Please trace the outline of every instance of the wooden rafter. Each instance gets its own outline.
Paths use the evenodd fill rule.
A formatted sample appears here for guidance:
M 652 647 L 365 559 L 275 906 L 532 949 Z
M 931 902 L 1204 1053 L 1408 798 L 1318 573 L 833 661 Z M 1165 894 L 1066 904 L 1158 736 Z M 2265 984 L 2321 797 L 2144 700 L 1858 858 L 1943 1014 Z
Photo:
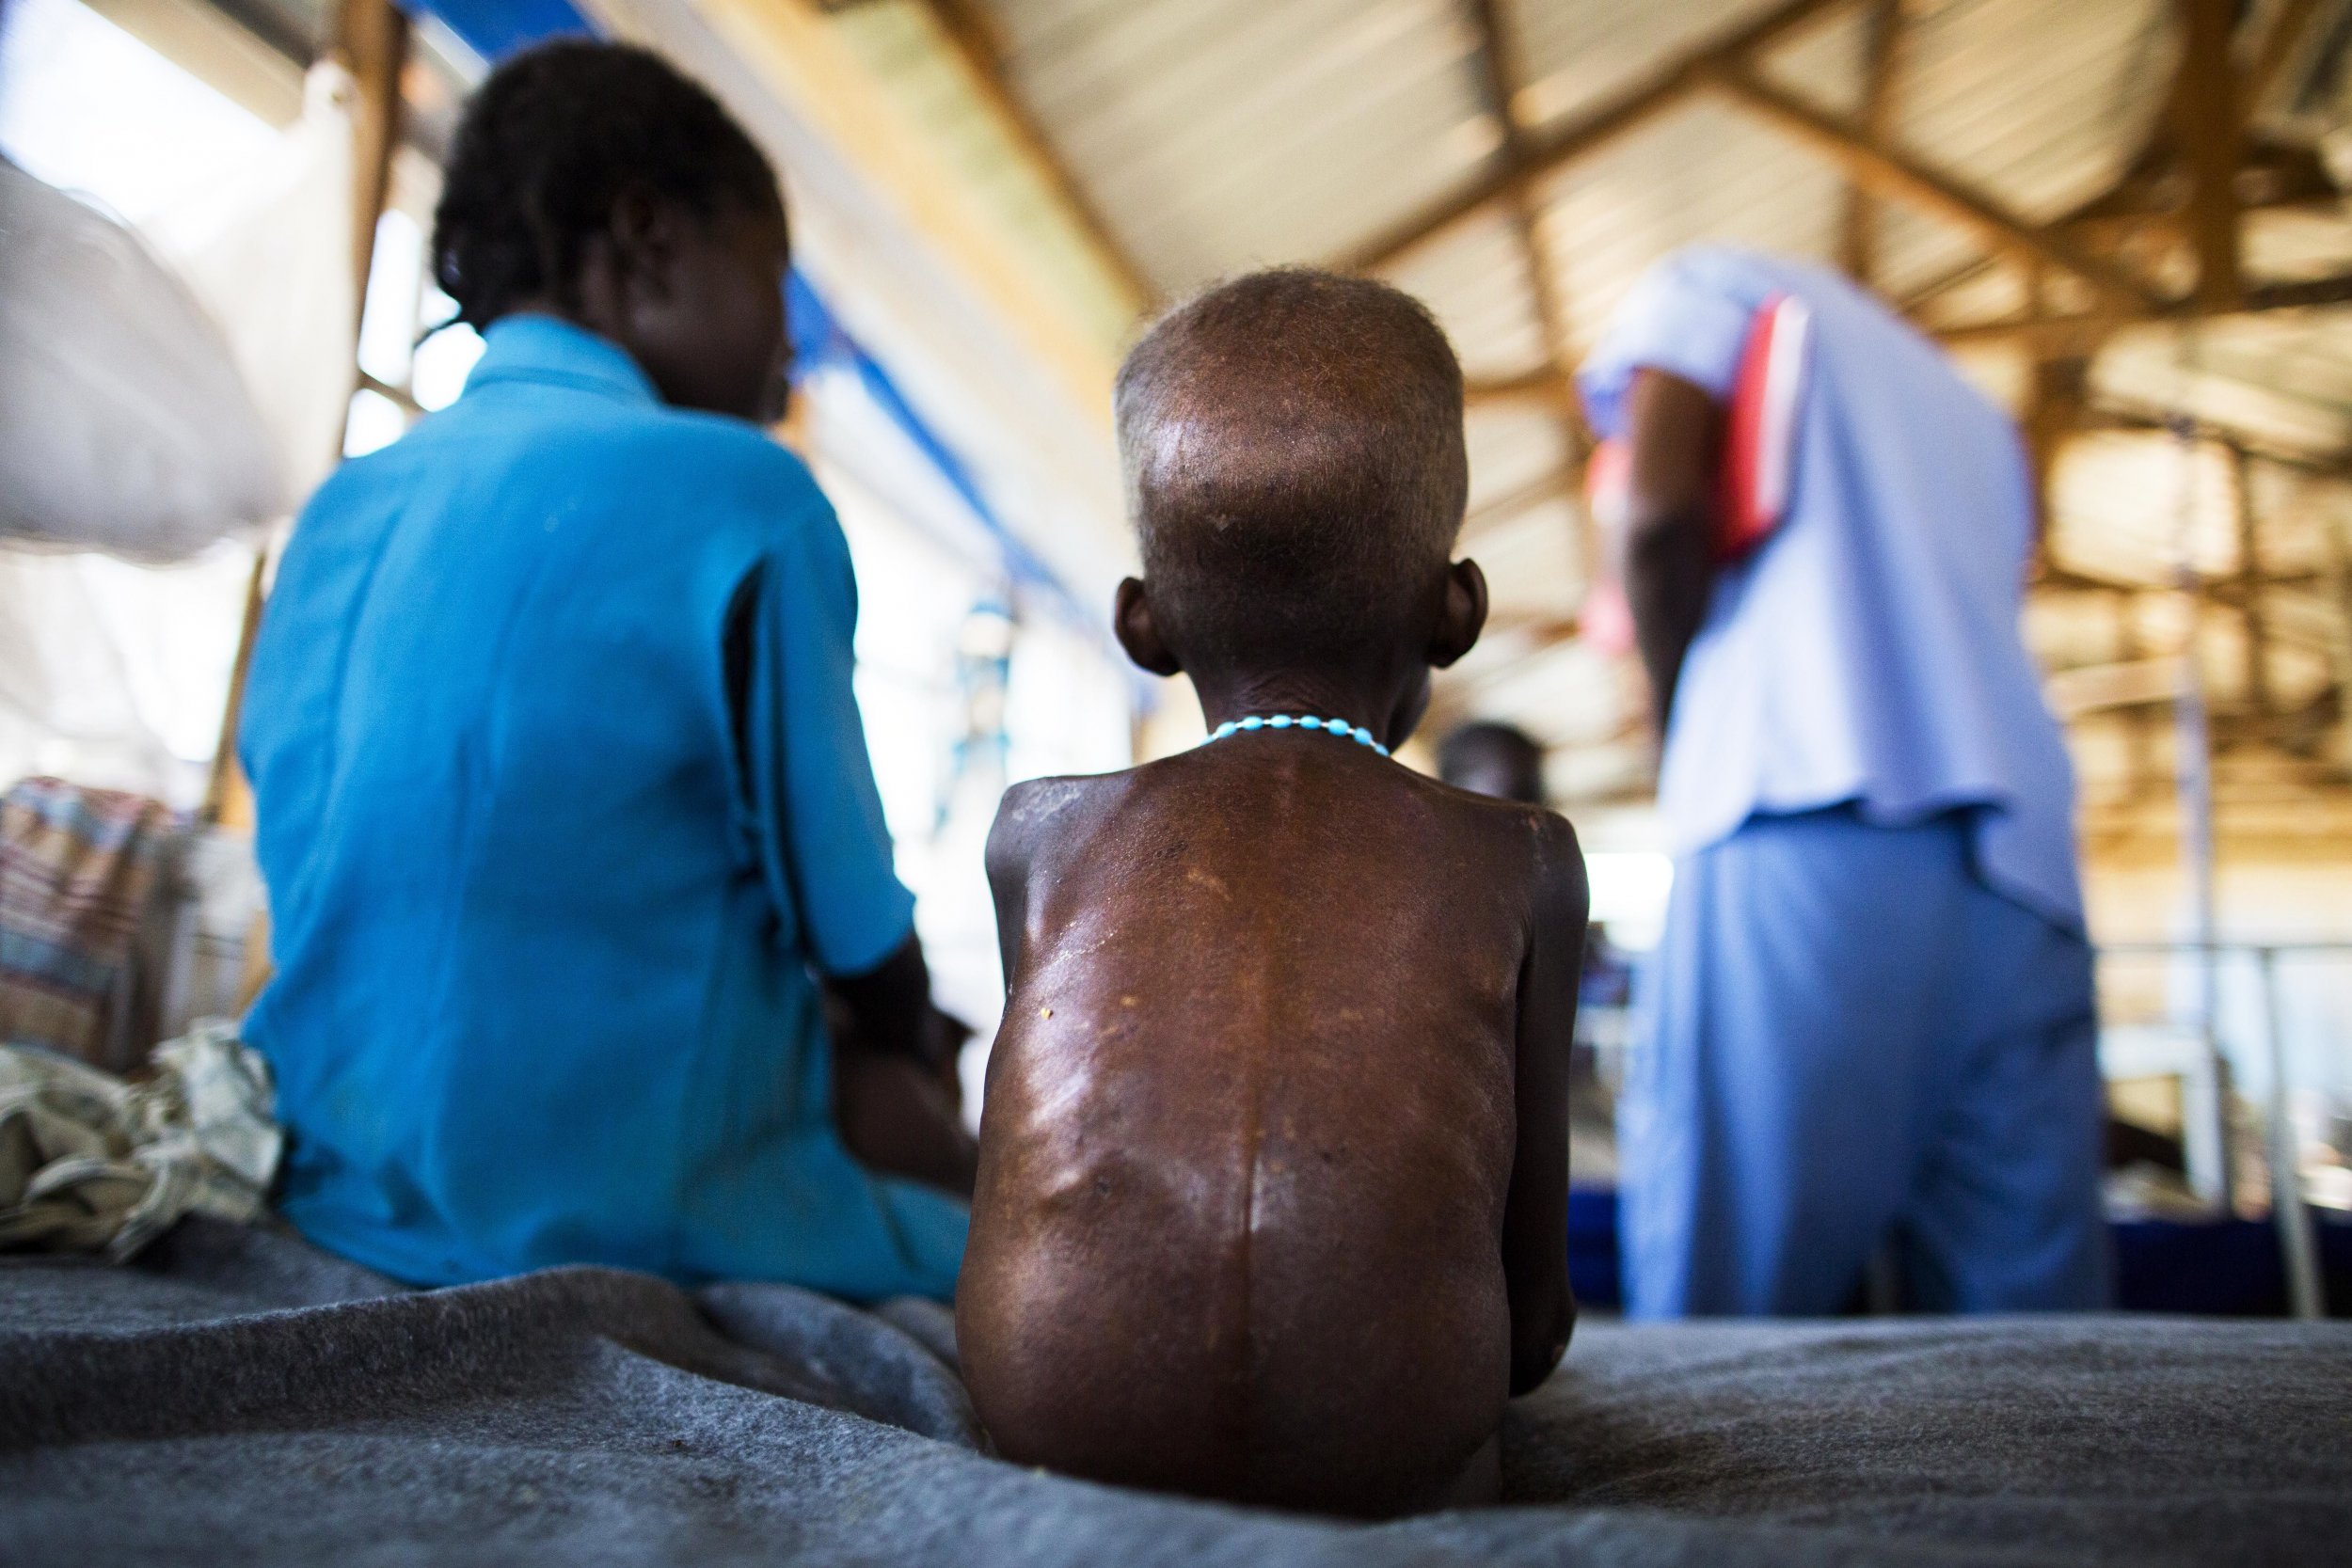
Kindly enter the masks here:
M 1895 83 L 1898 74 L 1903 30 L 1902 0 L 1865 0 L 1864 89 L 1860 126 L 1865 135 L 1883 145 L 1893 140 Z M 1862 182 L 1849 180 L 1841 219 L 1839 259 L 1842 269 L 1854 279 L 1867 285 L 1875 269 L 1881 218 L 1875 198 Z
M 2064 233 L 2031 223 L 1954 177 L 1928 167 L 1865 126 L 1810 105 L 1764 81 L 1752 67 L 1755 55 L 1843 0 L 1787 0 L 1759 18 L 1675 58 L 1630 88 L 1561 130 L 1523 138 L 1515 156 L 1499 159 L 1479 178 L 1410 222 L 1361 247 L 1342 263 L 1359 269 L 1376 266 L 1500 198 L 1518 198 L 1534 181 L 1610 142 L 1703 88 L 1715 86 L 1810 147 L 1840 163 L 1867 194 L 1903 202 L 1969 229 L 1997 250 L 2038 260 L 2084 278 L 2114 304 L 2143 312 L 2155 304 L 2137 279 Z
M 1471 404 L 1519 402 L 1548 402 L 1558 397 L 1562 377 L 1556 366 L 1548 364 L 1539 368 L 1504 377 L 1471 380 L 1465 385 L 1466 401 Z
M 1770 46 L 1845 0 L 1784 0 L 1770 9 L 1653 70 L 1595 109 L 1559 128 L 1528 136 L 1525 158 L 1510 167 L 1492 165 L 1456 191 L 1332 263 L 1343 270 L 1371 271 L 1495 201 L 1595 150 L 1674 106 L 1704 86 L 1710 67 Z
M 1954 290 L 1977 280 L 1998 265 L 2003 258 L 1996 254 L 1974 256 L 1947 269 L 1923 283 L 1915 287 L 1896 302 L 1899 309 L 1906 315 L 1915 315 Z
M 2118 231 L 2178 214 L 2182 199 L 2168 120 L 2157 144 L 2142 153 L 2113 184 L 2048 225 L 2051 230 L 2085 245 L 2093 245 Z M 2246 136 L 2236 183 L 2242 212 L 2300 208 L 2333 210 L 2343 198 L 2317 150 L 2257 134 Z M 1972 257 L 1908 292 L 1897 304 L 1902 313 L 1916 317 L 1936 300 L 2000 265 L 2005 257 L 1998 253 Z M 2246 292 L 2243 307 L 2256 309 L 2279 309 L 2294 303 L 2330 304 L 2352 298 L 2338 278 L 2255 286 Z M 1976 324 L 1958 330 L 1999 335 L 2026 325 L 2023 320 L 2009 324 Z
M 2352 302 L 2352 274 L 2336 274 L 2307 279 L 2272 282 L 2251 286 L 2245 291 L 2240 309 L 2257 311 Z
M 2064 348 L 2110 334 L 2123 325 L 2188 319 L 2204 314 L 2192 299 L 2179 307 L 2147 311 L 2097 310 L 2078 313 L 2045 313 L 2035 311 L 2002 319 L 1936 325 L 1931 330 L 1939 341 L 1950 346 L 2007 341 Z M 2246 314 L 2352 303 L 2352 274 L 2334 274 L 2312 278 L 2259 284 L 2245 288 L 2236 302 L 2219 314 Z
M 2243 102 L 2249 112 L 2258 107 L 2275 86 L 2318 10 L 2320 0 L 2283 0 L 2255 50 L 2252 64 L 2248 73 Z
M 1537 182 L 1518 176 L 1532 160 L 1527 135 L 1515 103 L 1524 74 L 1499 0 L 1466 0 L 1475 36 L 1474 63 L 1483 102 L 1501 131 L 1495 160 L 1498 172 L 1513 180 L 1506 198 L 1548 363 L 1535 383 L 1556 420 L 1564 448 L 1563 470 L 1549 480 L 1565 489 L 1593 443 L 1573 382 L 1574 352 L 1565 301 L 1560 296 L 1556 261 L 1543 236 Z M 1600 543 L 1591 518 L 1581 507 L 1576 513 L 1580 568 L 1587 588 L 1595 580 Z
M 1565 471 L 1556 470 L 1538 476 L 1471 510 L 1465 518 L 1461 536 L 1466 542 L 1492 529 L 1506 527 L 1537 507 L 1573 495 L 1577 481 Z
M 1129 304 L 1140 315 L 1161 297 L 1161 291 L 1124 245 L 1012 87 L 995 25 L 974 0 L 923 0 L 930 15 L 964 61 L 980 97 L 1052 191 L 1128 297 Z
M 2085 279 L 2111 302 L 2137 311 L 2153 309 L 2156 304 L 2137 281 L 2065 235 L 2029 222 L 1957 178 L 1930 168 L 1907 153 L 1869 135 L 1850 119 L 1805 103 L 1735 60 L 1711 65 L 1708 76 L 1748 108 L 1793 137 L 1842 165 L 1853 180 L 1882 195 L 1972 230 L 1989 245 L 2027 261 L 2039 261 Z
M 2249 701 L 2258 712 L 2266 713 L 2273 707 L 2269 679 L 2269 622 L 2262 591 L 2265 581 L 2262 542 L 2249 455 L 2242 447 L 2227 447 L 2239 559 L 2237 583 L 2243 596 L 2240 609 L 2244 623 L 2244 683 Z
M 2194 428 L 2200 437 L 2244 450 L 2249 457 L 2280 468 L 2316 479 L 2344 482 L 2352 480 L 2352 449 L 2334 454 L 2317 454 L 2276 442 L 2245 428 L 2201 418 Z M 2176 421 L 2161 411 L 2104 401 L 2085 410 L 2083 428 L 2140 433 L 2174 434 Z
M 2040 354 L 2083 352 L 2124 326 L 2149 318 L 2141 314 L 2106 311 L 2073 313 L 2044 313 L 2029 311 L 2022 315 L 1931 327 L 1931 336 L 1947 347 L 1979 346 L 2002 342 L 2022 345 Z
M 2241 291 L 2241 222 L 2235 182 L 2241 161 L 2242 118 L 2233 50 L 2236 0 L 2178 0 L 2183 38 L 2183 59 L 2171 106 L 2190 187 L 2183 224 L 2199 266 L 2194 300 L 2202 310 L 2224 310 L 2235 305 Z
M 1538 200 L 1533 183 L 1523 180 L 1515 182 L 1508 194 L 1513 222 L 1549 363 L 1549 373 L 1535 379 L 1539 393 L 1558 399 L 1569 424 L 1572 449 L 1582 445 L 1582 424 L 1576 409 L 1571 371 L 1572 356 L 1564 301 L 1559 296 L 1555 269 L 1540 231 Z M 1496 123 L 1500 134 L 1494 159 L 1496 170 L 1506 178 L 1526 167 L 1531 158 L 1527 135 L 1514 105 L 1521 76 L 1514 41 L 1501 14 L 1499 0 L 1466 0 L 1476 41 L 1471 56 L 1484 107 Z

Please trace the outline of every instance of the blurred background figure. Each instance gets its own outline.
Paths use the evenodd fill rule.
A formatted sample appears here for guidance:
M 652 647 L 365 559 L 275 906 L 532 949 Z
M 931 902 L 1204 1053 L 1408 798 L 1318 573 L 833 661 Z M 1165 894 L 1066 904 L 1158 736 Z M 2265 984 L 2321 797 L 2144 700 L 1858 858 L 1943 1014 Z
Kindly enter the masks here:
M 1494 721 L 1474 721 L 1455 728 L 1446 736 L 1438 750 L 1438 774 L 1445 783 L 1478 794 L 1531 804 L 1545 804 L 1542 750 L 1526 733 L 1510 724 Z
M 2018 630 L 2023 575 L 2036 528 L 2030 476 L 2015 429 L 1928 341 L 1865 291 L 1823 269 L 1720 247 L 1670 255 L 1637 282 L 1581 373 L 1595 428 L 1627 447 L 1622 575 L 1664 746 L 1659 805 L 1679 863 L 1648 1003 L 1651 1025 L 1619 1108 L 1628 1306 L 1633 1315 L 1835 1312 L 1851 1297 L 1873 1253 L 1894 1233 L 1908 1243 L 1911 1299 L 1932 1310 L 2100 1307 L 2109 1291 L 2099 1189 L 2101 1107 L 2091 964 L 2074 868 L 2072 769 Z

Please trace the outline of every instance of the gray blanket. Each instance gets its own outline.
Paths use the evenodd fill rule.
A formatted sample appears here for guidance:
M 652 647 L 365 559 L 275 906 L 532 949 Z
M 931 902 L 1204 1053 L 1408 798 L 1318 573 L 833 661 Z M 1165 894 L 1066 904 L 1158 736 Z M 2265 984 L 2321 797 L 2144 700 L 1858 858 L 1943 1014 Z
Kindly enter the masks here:
M 1505 1434 L 1505 1490 L 1517 1505 L 1365 1527 L 1204 1505 L 1080 1483 L 1008 1465 L 981 1453 L 936 1311 L 904 1305 L 865 1313 L 787 1288 L 734 1287 L 691 1295 L 642 1275 L 573 1268 L 452 1291 L 409 1293 L 277 1234 L 196 1219 L 133 1267 L 46 1260 L 0 1263 L 0 1560 L 18 1564 L 205 1563 L 893 1564 L 1022 1568 L 1269 1564 L 2344 1563 L 2352 1544 L 2352 1327 L 2123 1319 L 1584 1328 L 1551 1383 L 1513 1407 Z

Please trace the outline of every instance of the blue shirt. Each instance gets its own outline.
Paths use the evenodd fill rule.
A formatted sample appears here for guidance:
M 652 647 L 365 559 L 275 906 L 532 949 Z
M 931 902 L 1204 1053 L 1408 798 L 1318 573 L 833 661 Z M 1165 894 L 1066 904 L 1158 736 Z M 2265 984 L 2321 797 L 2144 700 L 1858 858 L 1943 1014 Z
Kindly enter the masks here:
M 871 1177 L 844 1151 L 830 1117 L 830 1052 L 811 968 L 853 974 L 885 958 L 909 934 L 913 899 L 897 879 L 851 688 L 855 587 L 838 522 L 802 463 L 747 423 L 665 407 L 624 350 L 555 319 L 527 315 L 497 323 L 461 400 L 381 452 L 344 465 L 306 508 L 280 566 L 252 661 L 241 754 L 255 786 L 277 972 L 246 1025 L 276 1070 L 279 1116 L 292 1133 L 282 1212 L 323 1245 L 406 1281 L 444 1285 L 569 1261 L 636 1267 L 681 1280 L 780 1279 L 852 1297 L 951 1293 L 967 1224 L 961 1204 L 921 1186 Z
M 1854 802 L 1869 819 L 1901 823 L 1972 806 L 1976 867 L 1988 885 L 2072 930 L 2083 926 L 2073 832 L 2073 770 L 2020 633 L 2022 581 L 2035 515 L 2029 470 L 2010 420 L 1958 375 L 1938 349 L 1864 290 L 1820 267 L 1703 245 L 1674 253 L 1637 282 L 1579 374 L 1592 421 L 1604 437 L 1622 434 L 1624 395 L 1637 368 L 1658 368 L 1727 398 L 1755 310 L 1776 293 L 1799 297 L 1811 311 L 1812 333 L 1797 412 L 1788 503 L 1778 530 L 1750 556 L 1722 573 L 1678 679 L 1661 772 L 1660 805 L 1674 849 L 1684 853 L 1724 838 L 1752 816 Z

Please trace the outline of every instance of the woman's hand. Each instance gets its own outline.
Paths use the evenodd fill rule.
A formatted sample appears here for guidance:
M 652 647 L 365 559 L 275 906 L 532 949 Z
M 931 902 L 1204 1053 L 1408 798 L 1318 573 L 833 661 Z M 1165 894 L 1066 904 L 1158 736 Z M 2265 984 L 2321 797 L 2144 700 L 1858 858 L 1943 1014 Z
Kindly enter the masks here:
M 972 1030 L 930 1002 L 928 971 L 917 938 L 911 937 L 876 968 L 861 975 L 825 979 L 826 1016 L 834 1045 L 834 1117 L 850 1154 L 870 1168 L 939 1186 L 967 1198 L 972 1193 L 977 1160 L 977 1143 L 962 1121 L 959 1058 Z
M 835 1051 L 834 1112 L 840 1133 L 852 1157 L 877 1171 L 904 1177 L 970 1197 L 977 1171 L 977 1145 L 962 1120 L 954 1053 L 950 1052 L 942 1067 L 930 1067 L 904 1053 L 870 1052 L 853 1047 Z M 941 1014 L 943 1024 L 968 1037 L 968 1029 Z

